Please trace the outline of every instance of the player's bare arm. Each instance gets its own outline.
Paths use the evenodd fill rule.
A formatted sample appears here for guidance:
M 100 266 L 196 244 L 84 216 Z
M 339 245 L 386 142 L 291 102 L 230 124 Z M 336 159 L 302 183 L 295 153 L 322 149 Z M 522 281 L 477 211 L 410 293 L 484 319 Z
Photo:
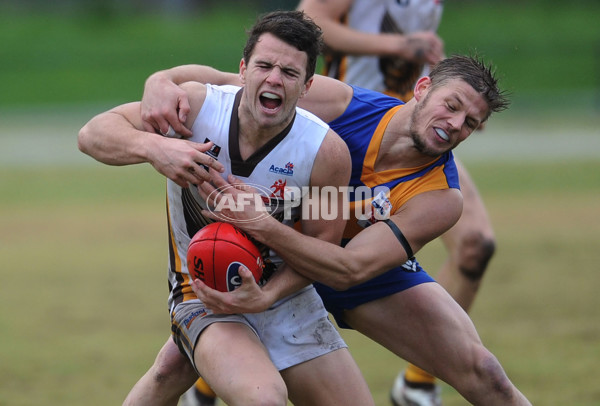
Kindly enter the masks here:
M 345 111 L 353 96 L 353 91 L 352 87 L 342 82 L 335 79 L 320 75 L 314 75 L 312 86 L 305 96 L 299 100 L 298 106 L 313 113 L 322 120 L 328 123 L 342 115 Z
M 184 82 L 195 81 L 206 84 L 211 83 L 217 85 L 223 85 L 228 84 L 242 86 L 241 82 L 238 74 L 222 72 L 205 65 L 183 65 L 154 73 L 146 80 L 142 99 L 141 112 L 145 131 L 158 131 L 164 134 L 168 132 L 170 127 L 177 133 L 184 137 L 191 137 L 191 131 L 184 125 L 190 112 L 190 105 L 185 91 L 178 86 Z
M 406 35 L 394 33 L 372 33 L 360 31 L 349 27 L 341 22 L 342 18 L 350 9 L 354 0 L 302 0 L 298 6 L 298 10 L 302 10 L 321 27 L 325 43 L 331 48 L 338 52 L 350 55 L 396 55 L 415 62 L 434 64 L 440 61 L 444 55 L 444 47 L 442 39 L 433 32 L 422 31 Z
M 161 136 L 157 134 L 143 134 L 136 126 L 135 110 L 139 108 L 139 103 L 129 103 L 114 108 L 106 112 L 99 114 L 94 117 L 80 129 L 78 137 L 78 146 L 80 150 L 105 164 L 119 166 L 148 162 L 148 156 L 156 143 L 160 143 Z
M 321 209 L 328 206 L 330 213 L 341 214 L 344 208 L 344 201 L 346 188 L 350 180 L 351 166 L 350 152 L 346 144 L 333 130 L 329 130 L 317 155 L 311 176 L 311 192 L 308 199 L 319 199 Z M 346 223 L 344 217 L 340 215 L 325 219 L 324 213 L 315 214 L 303 212 L 303 218 L 301 222 L 303 234 L 315 237 L 320 240 L 336 244 L 340 244 Z M 294 266 L 293 262 L 289 264 Z
M 149 162 L 158 172 L 171 179 L 181 186 L 186 187 L 189 183 L 198 184 L 208 179 L 209 175 L 201 165 L 206 165 L 220 172 L 223 170 L 223 166 L 203 152 L 210 148 L 210 144 L 199 144 L 182 140 L 167 138 L 153 132 L 146 132 L 141 119 L 139 102 L 122 105 L 94 117 L 79 132 L 78 143 L 79 149 L 99 161 L 109 165 L 128 165 Z M 195 97 L 203 98 L 201 93 Z
M 381 221 L 359 232 L 344 248 L 328 244 L 321 244 L 297 233 L 278 234 L 284 230 L 270 228 L 275 224 L 267 224 L 261 235 L 283 259 L 294 264 L 297 271 L 335 289 L 343 290 L 372 278 L 394 267 L 400 266 L 408 260 L 409 256 L 388 225 Z M 462 208 L 462 198 L 459 191 L 455 189 L 426 192 L 413 198 L 402 207 L 390 218 L 402 232 L 409 243 L 413 252 L 417 253 L 425 244 L 447 231 L 459 219 Z
M 329 244 L 302 234 L 271 219 L 266 219 L 259 222 L 246 222 L 250 218 L 257 218 L 262 211 L 245 206 L 245 212 L 227 213 L 227 219 L 242 220 L 234 223 L 243 228 L 255 238 L 268 245 L 278 253 L 285 261 L 294 265 L 294 269 L 305 276 L 339 290 L 343 290 L 372 278 L 392 268 L 403 264 L 409 259 L 409 255 L 387 224 L 379 222 L 363 230 L 357 235 L 343 248 L 336 244 Z M 412 198 L 396 211 L 390 219 L 398 226 L 407 240 L 414 254 L 418 252 L 424 245 L 442 234 L 455 224 L 462 211 L 462 196 L 457 189 L 446 189 L 426 192 Z M 219 188 L 228 185 L 222 179 L 212 183 Z M 247 191 L 238 179 L 230 178 L 242 190 Z M 235 189 L 229 188 L 228 193 L 236 193 Z M 203 184 L 202 188 L 209 187 Z
M 337 51 L 347 54 L 379 55 L 392 54 L 396 54 L 400 48 L 403 41 L 402 35 L 396 34 L 378 34 L 362 32 L 351 28 L 341 23 L 342 16 L 347 13 L 353 2 L 352 0 L 302 0 L 298 6 L 298 9 L 303 11 L 312 18 L 321 28 L 323 32 L 323 37 L 326 44 Z

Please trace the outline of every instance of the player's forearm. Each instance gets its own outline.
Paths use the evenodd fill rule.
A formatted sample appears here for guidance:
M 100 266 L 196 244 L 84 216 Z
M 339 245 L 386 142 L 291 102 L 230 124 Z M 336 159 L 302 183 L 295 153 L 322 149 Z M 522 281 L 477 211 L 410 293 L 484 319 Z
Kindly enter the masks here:
M 337 289 L 345 289 L 356 282 L 354 277 L 359 275 L 356 265 L 358 262 L 353 261 L 351 255 L 338 245 L 312 237 L 304 235 L 287 226 L 275 220 L 261 222 L 260 229 L 248 230 L 252 235 L 275 251 L 288 264 L 297 272 L 308 279 L 317 281 Z
M 293 270 L 286 264 L 276 272 L 274 274 L 264 286 L 263 290 L 270 298 L 270 305 L 311 284 L 313 281 L 301 275 Z
M 350 28 L 338 23 L 329 20 L 321 24 L 324 34 L 324 40 L 327 46 L 338 52 L 354 55 L 395 55 L 399 53 L 405 45 L 406 40 L 404 36 L 397 34 L 377 34 L 362 32 Z
M 135 128 L 120 115 L 109 111 L 93 118 L 79 131 L 78 140 L 78 147 L 84 153 L 105 164 L 120 166 L 150 162 L 149 151 L 152 146 L 161 136 L 157 134 L 145 133 Z

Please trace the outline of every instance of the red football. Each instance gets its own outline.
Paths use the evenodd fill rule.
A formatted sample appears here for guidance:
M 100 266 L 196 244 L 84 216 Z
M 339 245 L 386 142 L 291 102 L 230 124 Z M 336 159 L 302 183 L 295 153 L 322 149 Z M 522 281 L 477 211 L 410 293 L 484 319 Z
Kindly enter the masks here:
M 216 222 L 204 227 L 196 233 L 190 242 L 187 255 L 187 265 L 190 276 L 194 279 L 198 278 L 211 288 L 224 292 L 231 291 L 241 285 L 241 279 L 238 272 L 240 264 L 245 265 L 253 274 L 256 281 L 260 280 L 264 267 L 262 257 L 257 247 L 242 230 L 228 223 Z

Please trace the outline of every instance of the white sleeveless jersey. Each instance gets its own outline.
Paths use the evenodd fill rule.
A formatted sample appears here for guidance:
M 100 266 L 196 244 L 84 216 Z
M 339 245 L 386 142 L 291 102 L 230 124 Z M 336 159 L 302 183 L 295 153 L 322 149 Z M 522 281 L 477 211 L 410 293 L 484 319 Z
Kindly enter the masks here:
M 290 214 L 285 211 L 284 194 L 292 190 L 305 191 L 310 184 L 310 178 L 315 158 L 329 127 L 315 116 L 304 110 L 297 108 L 295 117 L 291 125 L 244 161 L 240 158 L 237 125 L 237 107 L 241 94 L 240 87 L 207 85 L 206 99 L 193 125 L 191 141 L 203 143 L 209 140 L 215 144 L 209 153 L 225 166 L 224 178 L 231 174 L 252 185 L 257 189 L 274 217 L 290 226 L 298 215 L 298 207 Z M 167 190 L 169 233 L 169 285 L 170 289 L 169 304 L 171 310 L 181 301 L 196 298 L 189 285 L 189 276 L 187 266 L 187 251 L 190 240 L 199 229 L 213 221 L 202 216 L 199 209 L 207 207 L 197 192 L 197 187 L 182 188 L 171 180 L 167 180 Z M 260 247 L 266 262 L 278 266 L 282 260 L 266 247 Z
M 441 18 L 443 6 L 441 0 L 355 0 L 343 22 L 351 28 L 362 32 L 375 33 L 399 33 L 408 34 L 420 31 L 437 31 Z M 420 64 L 409 63 L 396 57 L 392 57 L 344 55 L 336 55 L 333 51 L 326 59 L 326 74 L 350 84 L 402 97 L 406 93 L 411 93 L 414 85 L 420 76 L 428 74 L 428 68 Z

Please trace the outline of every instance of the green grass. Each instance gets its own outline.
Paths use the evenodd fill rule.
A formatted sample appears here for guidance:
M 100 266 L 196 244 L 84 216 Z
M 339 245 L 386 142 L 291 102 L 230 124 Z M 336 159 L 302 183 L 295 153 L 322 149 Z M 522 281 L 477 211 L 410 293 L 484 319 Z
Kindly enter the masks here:
M 166 299 L 166 234 L 163 179 L 148 166 L 116 168 L 94 165 L 41 169 L 3 168 L 0 174 L 0 251 L 2 282 L 0 286 L 0 404 L 15 406 L 40 404 L 87 405 L 118 404 L 151 363 L 169 333 Z M 597 294 L 600 227 L 598 220 L 600 162 L 566 162 L 513 165 L 484 163 L 469 166 L 484 195 L 496 229 L 499 246 L 471 315 L 485 343 L 499 358 L 511 377 L 536 405 L 597 405 L 600 400 L 595 371 L 600 351 L 600 300 Z M 385 350 L 354 333 L 343 332 L 370 385 L 378 405 L 386 405 L 391 380 L 404 363 Z M 441 248 L 436 241 L 418 256 L 433 275 L 443 258 Z M 444 387 L 445 405 L 464 405 L 464 401 L 449 387 Z
M 225 69 L 236 69 L 242 54 L 242 47 L 245 40 L 245 29 L 253 23 L 254 15 L 243 8 L 235 12 L 219 11 L 205 17 L 176 19 L 157 16 L 118 16 L 107 19 L 98 20 L 89 16 L 67 15 L 0 15 L 0 38 L 3 44 L 1 55 L 4 62 L 0 67 L 0 73 L 3 78 L 3 89 L 0 95 L 0 106 L 22 105 L 26 104 L 73 103 L 106 101 L 123 102 L 139 99 L 145 78 L 154 71 L 171 67 L 176 65 L 200 62 Z
M 512 92 L 544 92 L 548 97 L 557 91 L 594 89 L 597 97 L 600 84 L 595 73 L 600 66 L 600 26 L 596 23 L 600 10 L 600 3 L 579 1 L 561 3 L 538 0 L 523 2 L 477 2 L 445 3 L 445 11 L 439 31 L 445 43 L 448 52 L 467 52 L 475 50 L 496 63 L 499 71 L 505 78 L 505 84 Z
M 245 37 L 245 28 L 251 26 L 257 14 L 263 11 L 256 3 L 248 3 L 247 7 L 206 8 L 187 16 L 154 15 L 132 10 L 121 13 L 60 13 L 46 14 L 5 10 L 0 14 L 0 49 L 2 86 L 0 90 L 0 107 L 55 103 L 109 102 L 113 104 L 139 99 L 144 79 L 152 72 L 179 64 L 204 63 L 226 70 L 237 70 Z M 573 104 L 597 110 L 600 97 L 600 86 L 596 73 L 600 65 L 600 26 L 596 21 L 600 11 L 600 3 L 593 1 L 556 2 L 541 0 L 527 2 L 467 1 L 446 2 L 439 33 L 445 41 L 447 53 L 476 51 L 496 64 L 504 85 L 521 105 L 541 104 L 547 106 Z

